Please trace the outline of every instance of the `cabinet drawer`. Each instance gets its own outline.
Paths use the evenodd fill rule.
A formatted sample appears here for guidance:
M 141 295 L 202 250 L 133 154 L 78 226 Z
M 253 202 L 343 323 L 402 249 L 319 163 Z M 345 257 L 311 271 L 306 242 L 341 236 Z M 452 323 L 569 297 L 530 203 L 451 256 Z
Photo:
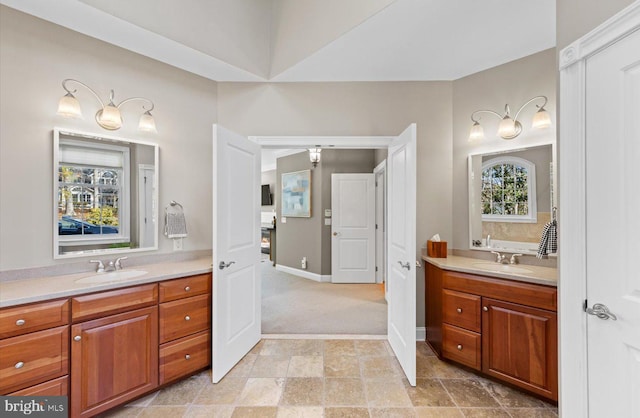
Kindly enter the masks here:
M 443 357 L 461 363 L 477 370 L 481 370 L 481 338 L 480 334 L 456 327 L 445 324 L 443 326 Z
M 37 332 L 6 339 L 0 342 L 0 393 L 7 393 L 21 389 L 64 375 L 68 374 L 68 361 L 69 327 L 63 326 L 56 328 Z
M 69 320 L 69 304 L 68 299 L 59 300 L 22 306 L 7 308 L 0 310 L 0 338 L 6 338 L 63 325 L 68 324 Z
M 157 304 L 158 289 L 156 284 L 150 284 L 120 289 L 82 296 L 72 298 L 72 320 L 76 322 L 100 317 L 104 317 L 112 314 L 124 312 Z
M 211 274 L 203 274 L 179 279 L 166 281 L 159 284 L 159 292 L 160 302 L 166 302 L 202 294 L 209 294 L 211 290 Z
M 210 295 L 201 295 L 198 296 L 160 304 L 160 343 L 164 343 L 170 341 L 198 332 L 210 329 Z
M 11 393 L 7 396 L 66 396 L 68 393 L 68 376 L 64 376 L 59 378 L 55 379 Z
M 443 322 L 480 333 L 481 327 L 481 297 L 476 295 L 443 289 Z
M 209 330 L 168 343 L 161 345 L 160 350 L 160 385 L 201 369 L 210 364 L 210 355 L 211 343 Z

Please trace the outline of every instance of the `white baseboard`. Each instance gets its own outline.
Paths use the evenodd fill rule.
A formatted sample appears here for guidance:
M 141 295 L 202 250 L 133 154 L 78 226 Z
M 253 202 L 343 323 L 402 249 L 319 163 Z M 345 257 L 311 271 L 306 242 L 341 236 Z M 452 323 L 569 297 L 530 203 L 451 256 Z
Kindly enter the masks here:
M 304 278 L 310 279 L 319 282 L 331 282 L 331 275 L 322 275 L 315 273 L 286 266 L 278 264 L 275 265 L 276 270 L 291 274 L 297 276 Z
M 416 341 L 426 341 L 426 327 L 417 327 L 416 330 Z

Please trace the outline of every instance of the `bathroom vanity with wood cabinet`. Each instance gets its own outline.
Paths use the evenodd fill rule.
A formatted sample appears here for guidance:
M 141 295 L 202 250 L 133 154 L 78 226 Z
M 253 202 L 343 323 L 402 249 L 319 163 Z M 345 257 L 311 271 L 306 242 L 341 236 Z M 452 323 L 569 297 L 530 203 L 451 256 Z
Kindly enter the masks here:
M 0 309 L 0 395 L 69 395 L 70 417 L 93 416 L 152 391 L 165 384 L 177 381 L 209 366 L 211 359 L 211 272 L 192 276 L 137 285 L 119 287 L 109 290 L 9 307 Z
M 504 381 L 551 400 L 558 401 L 557 311 L 557 290 L 555 286 L 503 278 L 492 277 L 490 272 L 474 273 L 448 270 L 434 265 L 427 259 L 425 271 L 425 289 L 427 341 L 439 357 L 461 364 L 489 376 Z

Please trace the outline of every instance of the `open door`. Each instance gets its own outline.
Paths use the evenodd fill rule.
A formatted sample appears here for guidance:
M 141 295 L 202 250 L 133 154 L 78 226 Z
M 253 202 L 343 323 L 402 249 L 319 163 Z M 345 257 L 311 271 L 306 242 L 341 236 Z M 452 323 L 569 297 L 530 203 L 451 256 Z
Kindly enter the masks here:
M 416 386 L 416 268 L 415 264 L 416 246 L 416 125 L 412 124 L 389 146 L 387 159 L 388 179 L 388 290 L 388 340 L 411 385 Z
M 260 214 L 261 191 L 260 186 L 261 151 L 259 145 L 242 136 L 214 124 L 213 130 L 213 250 L 212 341 L 212 376 L 214 384 L 219 382 L 228 372 L 261 339 Z

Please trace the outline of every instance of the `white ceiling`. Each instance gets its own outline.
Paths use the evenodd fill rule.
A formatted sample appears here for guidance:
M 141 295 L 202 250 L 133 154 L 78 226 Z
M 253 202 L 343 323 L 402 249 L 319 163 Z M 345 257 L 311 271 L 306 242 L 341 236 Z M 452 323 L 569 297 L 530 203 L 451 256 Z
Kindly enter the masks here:
M 162 2 L 155 0 L 55 0 L 0 0 L 2 4 L 216 81 L 262 81 L 285 82 L 322 81 L 449 80 L 460 78 L 555 46 L 555 0 L 379 0 L 372 6 L 371 0 L 330 1 L 326 0 L 183 0 L 179 2 Z M 342 16 L 341 9 L 348 18 L 336 19 L 337 23 L 329 28 L 332 16 Z M 305 43 L 305 30 L 313 40 Z M 327 27 L 325 35 L 318 32 Z M 280 39 L 285 32 L 288 39 Z

